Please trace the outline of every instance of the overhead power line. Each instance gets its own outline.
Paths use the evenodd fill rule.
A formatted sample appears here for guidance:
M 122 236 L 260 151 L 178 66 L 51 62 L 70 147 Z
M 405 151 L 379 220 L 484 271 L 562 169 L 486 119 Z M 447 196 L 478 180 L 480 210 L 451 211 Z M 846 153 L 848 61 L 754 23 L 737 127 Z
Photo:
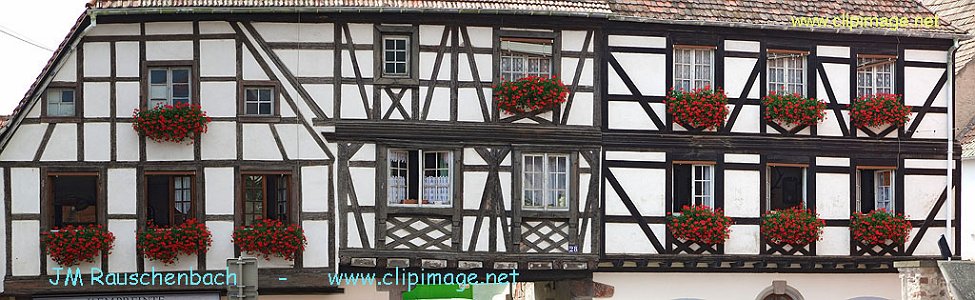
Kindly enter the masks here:
M 5 27 L 0 26 L 0 33 L 2 33 L 12 37 L 23 42 L 33 46 L 50 52 L 54 52 L 55 51 L 38 43 L 30 40 Z

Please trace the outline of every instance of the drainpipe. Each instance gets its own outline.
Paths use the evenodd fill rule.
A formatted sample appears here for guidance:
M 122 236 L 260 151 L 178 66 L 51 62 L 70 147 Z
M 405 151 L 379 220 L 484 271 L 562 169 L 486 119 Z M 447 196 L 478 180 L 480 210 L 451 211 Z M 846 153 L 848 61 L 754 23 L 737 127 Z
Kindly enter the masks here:
M 953 188 L 953 173 L 955 166 L 955 162 L 953 158 L 954 130 L 954 121 L 953 106 L 955 99 L 955 61 L 954 57 L 956 52 L 959 47 L 959 42 L 958 38 L 953 38 L 953 44 L 947 53 L 947 77 L 947 83 L 949 99 L 947 102 L 947 147 L 947 159 L 946 157 L 947 173 L 946 185 L 947 191 L 946 199 L 947 205 L 947 214 L 946 221 L 948 248 L 951 249 L 954 244 L 954 231 L 953 225 L 955 194 Z

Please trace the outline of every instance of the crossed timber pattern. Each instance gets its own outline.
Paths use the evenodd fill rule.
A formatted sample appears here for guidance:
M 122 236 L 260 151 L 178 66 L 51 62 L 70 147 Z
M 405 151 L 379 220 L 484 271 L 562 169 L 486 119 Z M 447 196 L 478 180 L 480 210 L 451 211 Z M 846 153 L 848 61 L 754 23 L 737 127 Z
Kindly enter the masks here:
M 451 234 L 452 224 L 450 219 L 440 218 L 414 217 L 393 217 L 387 219 L 387 231 L 386 248 L 391 249 L 430 250 L 451 250 Z
M 522 224 L 522 252 L 537 253 L 564 253 L 568 251 L 568 222 L 561 222 L 550 220 L 540 220 L 536 221 L 524 221 Z

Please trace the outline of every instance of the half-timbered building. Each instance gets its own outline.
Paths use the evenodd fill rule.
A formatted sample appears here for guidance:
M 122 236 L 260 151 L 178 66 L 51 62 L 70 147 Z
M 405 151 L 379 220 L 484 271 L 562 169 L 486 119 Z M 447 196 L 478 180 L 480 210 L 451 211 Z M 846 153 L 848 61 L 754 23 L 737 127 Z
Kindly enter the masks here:
M 110 272 L 224 270 L 225 259 L 242 254 L 229 238 L 235 228 L 267 217 L 303 227 L 309 244 L 295 261 L 261 260 L 261 294 L 300 293 L 352 299 L 397 299 L 400 287 L 330 285 L 325 275 L 340 272 L 385 272 L 397 268 L 431 272 L 523 272 L 518 281 L 552 282 L 534 287 L 540 295 L 626 299 L 847 299 L 862 296 L 898 298 L 899 286 L 893 260 L 935 259 L 941 234 L 958 250 L 958 197 L 957 145 L 951 143 L 953 89 L 951 71 L 955 42 L 964 36 L 946 22 L 931 28 L 859 29 L 792 27 L 789 16 L 839 17 L 845 13 L 934 19 L 934 14 L 913 1 L 779 1 L 548 1 L 155 1 L 95 0 L 89 6 L 17 108 L 0 138 L 4 212 L 4 296 L 200 291 L 192 287 L 51 287 L 47 280 L 57 267 L 38 237 L 65 224 L 103 224 L 116 235 L 115 249 L 93 263 Z M 215 238 L 209 251 L 166 266 L 149 260 L 135 247 L 136 235 L 148 223 L 175 224 L 187 218 L 203 219 Z M 132 110 L 177 103 L 199 104 L 213 118 L 208 131 L 189 144 L 156 143 L 132 130 Z M 730 115 L 717 130 L 682 126 L 667 113 L 665 98 L 669 90 L 721 86 L 728 94 Z M 568 88 L 567 101 L 555 109 L 513 114 L 498 109 L 493 86 L 528 76 L 558 76 Z M 794 206 L 815 210 L 827 223 L 821 241 L 802 247 L 783 247 L 765 243 L 758 226 L 762 212 Z M 674 239 L 665 226 L 667 215 L 691 203 L 721 208 L 735 221 L 727 243 L 708 247 Z M 908 215 L 915 228 L 905 245 L 873 248 L 854 241 L 849 229 L 851 213 L 883 208 Z M 856 128 L 849 121 L 849 105 L 857 96 L 882 92 L 900 94 L 913 111 L 904 127 Z M 760 99 L 774 90 L 827 100 L 826 120 L 814 126 L 783 126 L 767 120 Z

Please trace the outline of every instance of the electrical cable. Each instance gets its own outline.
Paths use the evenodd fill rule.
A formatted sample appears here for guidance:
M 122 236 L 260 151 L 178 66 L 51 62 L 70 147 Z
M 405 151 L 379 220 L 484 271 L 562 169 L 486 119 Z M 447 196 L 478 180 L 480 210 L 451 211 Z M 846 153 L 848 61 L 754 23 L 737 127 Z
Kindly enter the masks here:
M 0 32 L 23 42 L 38 48 L 45 50 L 49 52 L 54 52 L 54 50 L 41 45 L 38 43 L 30 40 L 25 37 L 21 37 L 19 34 L 8 28 L 0 26 Z

